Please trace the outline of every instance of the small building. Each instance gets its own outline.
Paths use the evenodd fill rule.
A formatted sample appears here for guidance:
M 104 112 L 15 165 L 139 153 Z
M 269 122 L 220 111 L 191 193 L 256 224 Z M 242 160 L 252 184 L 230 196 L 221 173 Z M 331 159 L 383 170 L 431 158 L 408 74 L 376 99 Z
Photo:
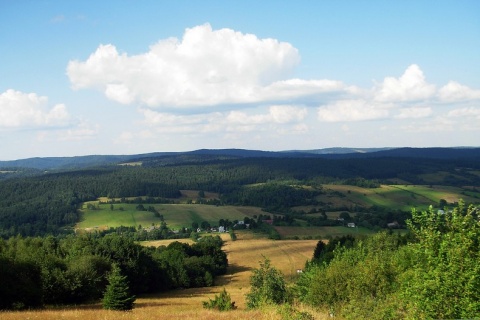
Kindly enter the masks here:
M 347 224 L 347 227 L 351 228 L 355 228 L 356 227 L 355 223 L 351 222 Z

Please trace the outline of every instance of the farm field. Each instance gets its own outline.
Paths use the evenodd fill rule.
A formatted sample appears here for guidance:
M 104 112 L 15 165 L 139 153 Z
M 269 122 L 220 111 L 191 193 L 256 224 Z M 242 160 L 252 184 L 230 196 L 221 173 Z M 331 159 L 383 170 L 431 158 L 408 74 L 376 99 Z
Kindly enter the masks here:
M 145 204 L 144 207 L 152 206 L 162 215 L 169 228 L 178 229 L 184 227 L 190 227 L 192 222 L 199 222 L 206 221 L 213 225 L 218 225 L 219 219 L 239 220 L 243 220 L 246 216 L 251 218 L 255 215 L 264 213 L 260 208 L 252 207 L 218 206 L 195 204 Z M 155 217 L 152 211 L 138 211 L 135 204 L 121 204 L 117 203 L 113 205 L 113 210 L 110 209 L 110 204 L 99 204 L 98 209 L 92 210 L 87 209 L 84 203 L 82 210 L 82 220 L 76 226 L 76 228 L 85 229 L 95 228 L 104 229 L 112 227 L 127 226 L 148 226 L 161 223 L 160 218 Z
M 476 203 L 480 202 L 480 192 L 474 191 L 470 188 L 463 188 L 446 186 L 400 185 L 382 185 L 378 188 L 365 188 L 347 185 L 324 185 L 325 194 L 318 196 L 317 199 L 334 207 L 347 206 L 345 207 L 358 206 L 366 207 L 373 206 L 380 206 L 409 211 L 415 207 L 419 209 L 425 209 L 432 205 L 437 205 L 442 198 L 449 203 L 457 202 L 461 199 L 468 203 Z
M 264 256 L 269 258 L 274 266 L 284 274 L 287 280 L 292 281 L 297 277 L 297 269 L 302 269 L 306 261 L 312 257 L 317 240 L 296 240 L 276 241 L 260 238 L 249 232 L 237 232 L 237 241 L 231 241 L 227 234 L 221 235 L 225 241 L 224 249 L 228 255 L 229 265 L 227 274 L 216 279 L 215 287 L 186 289 L 139 297 L 136 301 L 136 307 L 130 312 L 118 312 L 102 310 L 100 303 L 59 309 L 49 309 L 37 311 L 11 312 L 0 312 L 0 318 L 5 320 L 22 319 L 80 319 L 84 320 L 103 319 L 109 320 L 118 319 L 222 319 L 282 319 L 275 310 L 250 311 L 246 309 L 245 295 L 250 289 L 249 280 L 253 269 L 259 267 L 259 263 Z M 202 309 L 202 302 L 212 298 L 224 288 L 230 294 L 238 309 L 230 312 L 218 312 Z M 317 319 L 328 319 L 327 314 L 322 312 L 309 309 L 301 309 L 309 312 Z M 147 242 L 142 244 L 156 246 L 170 243 L 166 241 Z

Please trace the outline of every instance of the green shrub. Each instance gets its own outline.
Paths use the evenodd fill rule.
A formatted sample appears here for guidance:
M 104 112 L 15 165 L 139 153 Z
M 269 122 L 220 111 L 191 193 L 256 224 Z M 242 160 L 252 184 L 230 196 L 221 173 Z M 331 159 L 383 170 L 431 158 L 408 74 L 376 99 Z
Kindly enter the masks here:
M 253 270 L 253 274 L 250 279 L 251 291 L 246 295 L 247 303 L 247 308 L 252 309 L 257 308 L 265 304 L 281 304 L 287 302 L 288 298 L 288 294 L 285 280 L 282 273 L 270 264 L 270 260 L 264 256 L 264 261 L 260 263 L 260 268 Z
M 218 295 L 217 296 L 216 294 L 214 299 L 209 299 L 209 301 L 204 301 L 203 303 L 203 307 L 207 309 L 215 309 L 221 311 L 226 311 L 236 309 L 235 302 L 232 302 L 231 299 L 230 294 L 228 294 L 224 288 L 222 292 Z

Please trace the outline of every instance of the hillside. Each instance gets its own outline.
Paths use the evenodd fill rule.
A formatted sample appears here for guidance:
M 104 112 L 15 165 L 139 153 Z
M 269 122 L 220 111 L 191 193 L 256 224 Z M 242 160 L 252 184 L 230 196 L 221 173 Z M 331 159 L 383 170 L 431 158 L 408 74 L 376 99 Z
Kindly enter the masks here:
M 185 152 L 158 152 L 142 154 L 124 155 L 91 155 L 71 157 L 40 157 L 6 161 L 0 161 L 0 168 L 26 168 L 44 170 L 69 169 L 134 162 L 153 161 L 164 164 L 169 164 L 181 162 L 199 162 L 217 160 L 245 158 L 326 158 L 336 159 L 393 157 L 435 159 L 480 159 L 480 148 L 460 148 L 329 148 L 312 150 L 270 151 L 235 149 L 203 149 Z

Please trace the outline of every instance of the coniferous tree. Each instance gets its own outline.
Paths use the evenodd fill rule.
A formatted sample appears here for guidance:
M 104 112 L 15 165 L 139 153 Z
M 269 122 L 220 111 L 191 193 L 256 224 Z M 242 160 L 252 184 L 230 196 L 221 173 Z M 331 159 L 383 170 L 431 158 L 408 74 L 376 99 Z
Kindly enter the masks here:
M 122 275 L 119 267 L 114 264 L 112 271 L 108 277 L 108 283 L 103 299 L 103 308 L 105 309 L 125 311 L 133 309 L 134 302 L 136 298 L 135 296 L 130 294 L 127 277 Z

